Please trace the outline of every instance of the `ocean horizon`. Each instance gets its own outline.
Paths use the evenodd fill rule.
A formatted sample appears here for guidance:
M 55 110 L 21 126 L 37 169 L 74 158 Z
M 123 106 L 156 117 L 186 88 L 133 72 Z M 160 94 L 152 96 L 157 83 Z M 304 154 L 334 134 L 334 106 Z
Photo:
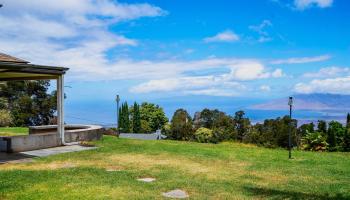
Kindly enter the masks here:
M 195 112 L 203 110 L 204 108 L 217 109 L 224 112 L 229 115 L 233 116 L 237 110 L 241 110 L 245 111 L 247 117 L 254 123 L 262 122 L 266 119 L 274 119 L 278 117 L 282 117 L 289 114 L 289 110 L 267 110 L 249 109 L 249 105 L 245 103 L 238 104 L 238 102 L 235 104 L 212 102 L 194 102 L 168 101 L 161 100 L 149 102 L 160 105 L 163 108 L 166 115 L 170 120 L 176 110 L 183 107 L 193 118 Z M 117 115 L 117 104 L 112 100 L 76 101 L 67 100 L 65 104 L 65 119 L 67 124 L 95 124 L 110 127 L 116 125 Z M 298 125 L 311 122 L 317 122 L 317 120 L 324 120 L 328 121 L 335 120 L 344 123 L 346 118 L 347 111 L 324 111 L 302 110 L 295 109 L 292 113 L 293 117 L 298 120 Z M 131 100 L 129 105 L 134 102 Z

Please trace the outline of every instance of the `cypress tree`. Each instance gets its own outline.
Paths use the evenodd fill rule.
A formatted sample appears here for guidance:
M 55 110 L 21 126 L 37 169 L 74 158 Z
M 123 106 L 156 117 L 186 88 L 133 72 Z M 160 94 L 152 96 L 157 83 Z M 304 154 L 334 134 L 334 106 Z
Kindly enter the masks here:
M 350 114 L 348 113 L 347 115 L 346 128 L 348 128 L 349 130 L 350 126 Z
M 120 131 L 126 133 L 130 132 L 130 128 L 129 111 L 127 102 L 124 102 L 121 107 L 120 110 L 119 123 Z
M 140 133 L 141 131 L 141 124 L 140 109 L 139 105 L 135 102 L 133 108 L 133 132 L 136 133 Z
M 124 110 L 125 130 L 126 133 L 130 132 L 130 123 L 129 114 L 129 110 L 127 102 L 125 102 L 124 108 L 125 106 Z
M 343 140 L 343 151 L 350 152 L 350 129 L 347 129 L 345 132 Z

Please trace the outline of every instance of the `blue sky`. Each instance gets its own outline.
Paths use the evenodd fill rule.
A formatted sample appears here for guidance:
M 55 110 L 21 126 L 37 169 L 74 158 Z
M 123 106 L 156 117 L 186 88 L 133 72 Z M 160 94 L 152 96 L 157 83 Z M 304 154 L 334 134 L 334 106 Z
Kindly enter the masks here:
M 100 0 L 53 1 L 49 4 L 43 0 L 0 0 L 4 6 L 0 10 L 0 51 L 25 59 L 34 63 L 64 66 L 71 68 L 66 77 L 66 84 L 71 87 L 66 89 L 69 100 L 76 101 L 112 100 L 118 92 L 124 99 L 141 101 L 146 100 L 169 99 L 176 101 L 185 98 L 199 99 L 204 98 L 268 99 L 284 97 L 296 93 L 325 93 L 350 94 L 350 23 L 349 0 L 249 0 L 245 1 L 231 0 L 199 1 L 173 0 L 126 0 L 122 1 Z

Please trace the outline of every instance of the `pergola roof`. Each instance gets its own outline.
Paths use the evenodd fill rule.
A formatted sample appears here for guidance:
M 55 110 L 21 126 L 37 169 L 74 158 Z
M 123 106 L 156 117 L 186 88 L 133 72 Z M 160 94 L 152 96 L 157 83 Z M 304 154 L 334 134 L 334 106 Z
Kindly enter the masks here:
M 68 68 L 61 67 L 47 66 L 31 64 L 27 61 L 4 54 L 0 52 L 0 81 L 21 80 L 29 80 L 52 79 L 57 79 L 59 75 L 64 75 Z

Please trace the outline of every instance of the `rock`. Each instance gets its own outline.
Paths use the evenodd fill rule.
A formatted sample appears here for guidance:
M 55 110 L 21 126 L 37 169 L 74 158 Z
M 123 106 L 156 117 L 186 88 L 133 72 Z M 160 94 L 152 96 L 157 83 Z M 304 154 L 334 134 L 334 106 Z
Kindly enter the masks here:
M 178 189 L 177 189 L 164 193 L 162 193 L 163 196 L 169 198 L 174 198 L 181 199 L 188 198 L 189 196 L 185 191 Z
M 136 180 L 140 181 L 149 183 L 154 181 L 157 179 L 153 178 L 140 178 Z

